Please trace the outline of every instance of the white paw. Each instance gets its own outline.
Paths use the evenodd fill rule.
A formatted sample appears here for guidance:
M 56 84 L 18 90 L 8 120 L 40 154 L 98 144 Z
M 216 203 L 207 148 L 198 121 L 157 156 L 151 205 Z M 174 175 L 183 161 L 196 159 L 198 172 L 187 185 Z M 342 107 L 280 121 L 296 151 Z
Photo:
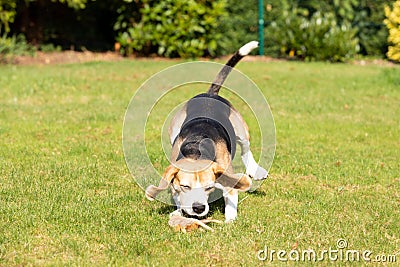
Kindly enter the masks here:
M 263 168 L 259 166 L 258 167 L 256 170 L 256 172 L 251 175 L 249 174 L 254 180 L 263 180 L 267 178 L 268 176 L 268 172 Z
M 225 221 L 223 222 L 228 223 L 232 223 L 236 220 L 236 216 L 232 218 L 228 217 L 225 217 Z
M 224 222 L 228 224 L 232 223 L 236 220 L 234 219 L 225 219 L 225 221 Z
M 242 156 L 242 160 L 246 167 L 246 174 L 253 178 L 255 180 L 262 180 L 267 178 L 268 174 L 268 173 L 264 168 L 260 167 L 254 159 L 254 158 L 251 151 L 249 151 L 243 155 Z
M 230 223 L 234 221 L 237 217 L 237 210 L 231 207 L 227 207 L 225 210 L 225 223 Z

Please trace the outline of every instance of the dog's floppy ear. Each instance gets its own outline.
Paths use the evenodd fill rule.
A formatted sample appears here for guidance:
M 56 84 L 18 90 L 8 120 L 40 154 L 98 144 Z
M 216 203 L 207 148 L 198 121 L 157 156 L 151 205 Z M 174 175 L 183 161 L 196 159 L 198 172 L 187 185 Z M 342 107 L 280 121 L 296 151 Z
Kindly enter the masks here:
M 217 178 L 216 182 L 220 184 L 225 187 L 237 189 L 241 191 L 245 191 L 249 190 L 252 184 L 252 181 L 250 177 L 244 174 L 239 173 L 237 174 L 231 174 L 225 171 L 225 169 L 220 166 L 216 163 L 214 163 L 213 166 L 213 170 L 217 177 Z
M 167 167 L 160 182 L 158 187 L 157 187 L 153 185 L 148 186 L 145 192 L 146 197 L 150 200 L 153 201 L 158 194 L 162 191 L 168 188 L 168 186 L 177 173 L 178 173 L 179 169 L 172 165 L 168 166 L 170 167 Z

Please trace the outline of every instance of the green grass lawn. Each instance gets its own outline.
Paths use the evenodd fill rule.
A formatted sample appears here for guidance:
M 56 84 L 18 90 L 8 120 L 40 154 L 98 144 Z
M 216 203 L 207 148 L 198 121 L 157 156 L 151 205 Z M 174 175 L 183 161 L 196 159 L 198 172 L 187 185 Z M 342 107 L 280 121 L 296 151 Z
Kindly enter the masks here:
M 0 66 L 0 266 L 41 265 L 55 265 L 206 266 L 254 266 L 269 264 L 270 258 L 260 262 L 257 256 L 260 250 L 283 250 L 289 252 L 295 248 L 300 252 L 311 249 L 319 253 L 324 250 L 336 249 L 337 239 L 346 239 L 349 250 L 371 250 L 371 257 L 397 255 L 397 265 L 400 260 L 400 67 L 361 66 L 340 64 L 285 62 L 241 62 L 238 68 L 256 82 L 271 106 L 276 126 L 277 148 L 269 179 L 254 193 L 241 193 L 238 220 L 230 225 L 211 225 L 216 232 L 197 231 L 186 234 L 174 232 L 168 225 L 168 216 L 172 208 L 160 202 L 149 202 L 128 171 L 124 160 L 121 137 L 125 110 L 136 89 L 150 76 L 177 62 L 141 60 L 137 61 L 105 62 L 52 66 Z M 156 167 L 162 169 L 167 163 L 162 155 L 153 152 L 150 156 Z M 218 207 L 213 210 L 213 218 L 223 220 L 222 208 Z M 160 144 L 155 138 L 148 145 L 156 150 Z M 332 265 L 327 255 L 321 265 Z M 309 261 L 300 259 L 299 264 L 310 265 Z M 281 264 L 275 253 L 273 264 Z M 335 265 L 348 264 L 338 260 Z M 154 126 L 153 133 L 160 131 Z

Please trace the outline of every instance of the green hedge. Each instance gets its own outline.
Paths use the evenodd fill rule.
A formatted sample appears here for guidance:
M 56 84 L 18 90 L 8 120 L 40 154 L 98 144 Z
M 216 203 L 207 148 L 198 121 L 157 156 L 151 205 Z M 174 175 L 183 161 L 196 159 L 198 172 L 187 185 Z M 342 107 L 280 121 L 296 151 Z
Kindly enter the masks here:
M 198 57 L 208 55 L 214 56 L 217 52 L 222 33 L 218 31 L 219 23 L 219 19 L 226 15 L 224 0 L 213 1 L 177 0 L 168 0 L 160 1 L 142 0 L 143 6 L 140 10 L 141 16 L 139 22 L 135 22 L 129 27 L 118 35 L 117 40 L 121 46 L 121 52 L 126 55 L 132 54 L 134 52 L 144 55 L 155 53 L 161 56 L 172 57 Z M 118 25 L 123 24 L 118 21 Z
M 133 53 L 146 56 L 153 54 L 168 57 L 192 57 L 225 55 L 233 52 L 244 43 L 258 38 L 258 0 L 168 0 L 162 1 L 148 0 L 0 0 L 0 34 L 6 33 L 13 34 L 25 33 L 28 42 L 33 42 L 38 48 L 43 44 L 59 45 L 65 49 L 72 47 L 76 49 L 102 50 L 111 49 L 116 40 L 121 44 L 121 52 L 127 55 Z M 385 5 L 391 5 L 395 0 L 329 0 L 325 1 L 313 0 L 264 0 L 265 42 L 265 51 L 272 56 L 291 57 L 309 60 L 320 60 L 343 61 L 357 53 L 383 57 L 387 51 L 388 44 L 387 40 L 388 32 L 383 22 Z
M 344 61 L 355 55 L 359 49 L 358 41 L 355 36 L 356 30 L 352 28 L 350 24 L 346 23 L 338 25 L 333 13 L 329 13 L 323 14 L 319 12 L 314 13 L 309 19 L 301 16 L 299 13 L 304 13 L 305 11 L 295 9 L 290 11 L 287 11 L 283 14 L 285 19 L 274 22 L 266 29 L 267 34 L 266 43 L 267 47 L 266 50 L 273 55 L 294 57 L 311 61 L 316 60 L 338 62 Z
M 226 6 L 226 11 L 229 16 L 225 16 L 220 19 L 220 25 L 219 29 L 223 37 L 220 41 L 221 46 L 217 53 L 222 55 L 226 54 L 230 54 L 234 52 L 245 43 L 252 40 L 257 40 L 258 38 L 257 31 L 258 33 L 258 13 L 257 4 L 258 0 L 239 1 L 235 0 L 230 0 Z

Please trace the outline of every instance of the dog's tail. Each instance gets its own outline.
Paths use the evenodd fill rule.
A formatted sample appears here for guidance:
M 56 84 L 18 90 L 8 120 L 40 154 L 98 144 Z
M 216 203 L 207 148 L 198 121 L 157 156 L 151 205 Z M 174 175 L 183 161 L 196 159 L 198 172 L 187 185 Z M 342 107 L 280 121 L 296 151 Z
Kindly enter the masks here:
M 213 95 L 217 95 L 222 85 L 231 71 L 234 66 L 244 57 L 249 54 L 252 50 L 258 47 L 259 43 L 256 41 L 251 41 L 240 48 L 228 61 L 225 65 L 220 71 L 210 87 L 207 92 L 209 94 Z

